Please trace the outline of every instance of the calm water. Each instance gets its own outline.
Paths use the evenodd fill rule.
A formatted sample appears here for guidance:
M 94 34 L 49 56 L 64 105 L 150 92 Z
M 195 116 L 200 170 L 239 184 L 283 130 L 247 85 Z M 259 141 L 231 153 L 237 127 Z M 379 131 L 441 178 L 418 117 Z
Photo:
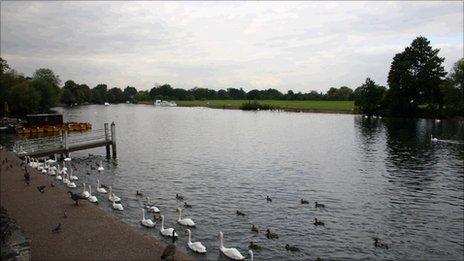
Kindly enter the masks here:
M 157 108 L 147 105 L 89 106 L 63 110 L 66 121 L 90 121 L 95 128 L 101 128 L 104 122 L 115 121 L 117 129 L 119 159 L 104 162 L 106 169 L 100 178 L 105 183 L 114 187 L 115 194 L 121 197 L 126 211 L 114 212 L 105 198 L 99 197 L 101 207 L 156 238 L 161 238 L 158 229 L 148 229 L 140 227 L 142 199 L 135 197 L 135 191 L 140 190 L 157 204 L 166 217 L 166 227 L 174 227 L 180 234 L 178 245 L 187 252 L 185 229 L 176 223 L 177 215 L 175 209 L 184 203 L 175 200 L 175 193 L 182 194 L 193 208 L 183 210 L 183 216 L 192 218 L 198 225 L 192 232 L 193 241 L 201 241 L 207 247 L 208 255 L 199 257 L 213 260 L 225 258 L 219 253 L 218 231 L 224 231 L 226 247 L 237 247 L 246 257 L 249 242 L 253 241 L 264 248 L 255 252 L 255 260 L 273 259 L 306 260 L 318 257 L 326 259 L 464 259 L 464 126 L 462 121 L 443 121 L 439 123 L 423 119 L 367 119 L 352 115 L 272 112 L 250 112 L 201 108 Z M 81 180 L 96 184 L 96 173 L 85 174 L 89 169 L 84 162 L 98 162 L 99 158 L 87 157 L 88 153 L 104 155 L 104 148 L 72 154 Z M 391 246 L 389 250 L 376 249 L 373 245 L 373 237 L 378 237 Z M 267 240 L 263 232 L 268 228 L 280 236 L 277 240 Z M 302 252 L 290 253 L 284 248 L 287 243 L 299 246 Z M 312 222 L 315 217 L 325 222 L 325 227 L 315 227 Z M 327 205 L 325 210 L 314 209 L 314 200 Z M 257 225 L 261 233 L 255 234 L 250 231 L 251 224 Z M 430 133 L 441 140 L 436 143 L 430 143 Z M 300 205 L 300 198 L 308 199 L 311 205 Z M 236 209 L 246 213 L 245 217 L 235 216 Z M 265 201 L 266 194 L 274 200 L 271 204 Z

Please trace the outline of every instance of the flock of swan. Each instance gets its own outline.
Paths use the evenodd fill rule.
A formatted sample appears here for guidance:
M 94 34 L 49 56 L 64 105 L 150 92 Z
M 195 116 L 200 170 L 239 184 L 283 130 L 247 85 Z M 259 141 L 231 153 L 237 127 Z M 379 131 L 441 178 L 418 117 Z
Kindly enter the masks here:
M 68 169 L 65 164 L 70 163 L 72 159 L 69 154 L 60 164 L 55 155 L 53 160 L 52 158 L 42 162 L 35 158 L 25 156 L 25 163 L 29 166 L 37 170 L 42 174 L 52 176 L 58 181 L 62 182 L 67 188 L 77 188 L 76 182 L 79 178 L 73 174 L 72 168 Z M 188 239 L 187 244 L 188 248 L 197 253 L 203 254 L 207 252 L 206 248 L 200 241 L 194 242 L 191 241 L 192 233 L 189 228 L 197 226 L 191 218 L 182 218 L 182 209 L 177 207 L 178 216 L 177 223 L 183 226 L 187 227 Z M 106 186 L 102 185 L 97 177 L 97 182 L 96 191 L 100 194 L 106 194 L 108 199 L 111 203 L 111 206 L 114 210 L 123 211 L 124 207 L 121 203 L 121 198 L 114 194 L 111 186 Z M 146 197 L 145 208 L 142 209 L 142 218 L 140 223 L 145 227 L 150 228 L 155 227 L 156 222 L 146 217 L 145 212 L 160 213 L 159 208 L 152 204 L 149 197 Z M 235 248 L 225 247 L 223 243 L 223 233 L 219 231 L 220 251 L 227 257 L 234 260 L 243 260 L 246 258 Z M 79 195 L 81 199 L 85 199 L 92 203 L 99 203 L 98 198 L 92 194 L 92 188 L 90 184 L 82 183 L 83 190 Z M 162 236 L 176 238 L 179 237 L 174 228 L 164 228 L 164 215 L 160 215 L 161 222 L 161 226 L 159 230 Z M 98 172 L 104 171 L 101 160 L 98 168 Z M 249 250 L 250 259 L 253 260 L 253 251 Z M 176 195 L 176 199 L 184 199 L 180 196 Z M 137 196 L 142 194 L 137 191 Z M 73 193 L 69 192 L 72 196 Z

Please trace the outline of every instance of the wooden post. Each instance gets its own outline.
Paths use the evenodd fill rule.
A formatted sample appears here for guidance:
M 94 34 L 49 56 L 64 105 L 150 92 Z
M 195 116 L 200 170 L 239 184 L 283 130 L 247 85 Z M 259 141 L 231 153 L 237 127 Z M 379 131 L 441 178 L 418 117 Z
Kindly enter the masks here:
M 110 152 L 110 148 L 109 133 L 108 123 L 105 123 L 104 126 L 105 136 L 106 146 L 105 144 L 106 148 L 106 158 L 109 159 L 111 158 Z
M 116 139 L 116 135 L 115 124 L 113 121 L 111 124 L 111 136 L 112 146 L 112 150 L 113 158 L 116 159 L 117 157 L 117 152 Z

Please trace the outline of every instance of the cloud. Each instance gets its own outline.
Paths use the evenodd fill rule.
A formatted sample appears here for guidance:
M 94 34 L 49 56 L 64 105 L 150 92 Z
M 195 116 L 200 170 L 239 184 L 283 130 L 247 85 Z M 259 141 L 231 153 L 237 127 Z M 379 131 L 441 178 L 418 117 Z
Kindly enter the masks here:
M 457 2 L 97 2 L 1 2 L 1 56 L 15 69 L 30 76 L 36 68 L 47 67 L 55 71 L 64 81 L 70 79 L 93 86 L 99 83 L 122 87 L 129 85 L 142 89 L 149 89 L 156 83 L 169 83 L 176 87 L 191 88 L 195 86 L 213 88 L 242 87 L 246 90 L 276 88 L 285 93 L 288 89 L 306 92 L 310 90 L 326 91 L 329 87 L 345 85 L 356 87 L 369 76 L 381 84 L 385 84 L 392 57 L 403 50 L 418 34 L 430 38 L 433 47 L 441 49 L 440 55 L 446 58 L 444 67 L 449 70 L 454 62 L 463 56 L 463 2 Z

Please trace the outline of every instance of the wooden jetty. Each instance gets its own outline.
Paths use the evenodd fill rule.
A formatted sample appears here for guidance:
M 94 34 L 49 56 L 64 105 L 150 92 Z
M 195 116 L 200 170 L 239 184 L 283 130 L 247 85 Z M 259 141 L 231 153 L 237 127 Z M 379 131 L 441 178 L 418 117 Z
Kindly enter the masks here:
M 21 157 L 29 156 L 34 157 L 40 157 L 58 154 L 68 155 L 70 152 L 100 147 L 106 147 L 106 157 L 111 159 L 111 153 L 113 158 L 117 158 L 116 133 L 116 128 L 113 121 L 109 127 L 108 123 L 104 123 L 104 129 L 100 130 L 94 130 L 87 132 L 70 136 L 67 131 L 62 132 L 61 135 L 50 137 L 19 141 L 15 145 L 14 152 Z

